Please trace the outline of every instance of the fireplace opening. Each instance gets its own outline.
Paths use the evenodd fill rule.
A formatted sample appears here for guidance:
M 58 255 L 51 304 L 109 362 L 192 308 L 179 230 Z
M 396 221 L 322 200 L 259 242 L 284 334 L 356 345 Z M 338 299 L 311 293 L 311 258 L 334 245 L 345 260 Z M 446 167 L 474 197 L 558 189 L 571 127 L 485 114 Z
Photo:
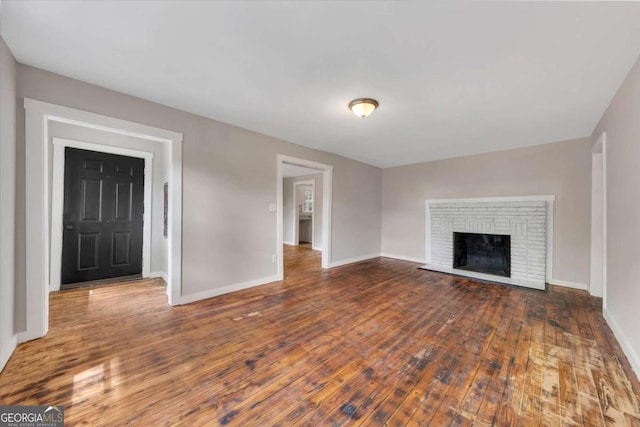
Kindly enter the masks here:
M 507 277 L 511 277 L 510 272 L 511 257 L 510 256 L 510 235 L 503 235 L 454 232 L 454 257 L 453 268 L 484 273 Z

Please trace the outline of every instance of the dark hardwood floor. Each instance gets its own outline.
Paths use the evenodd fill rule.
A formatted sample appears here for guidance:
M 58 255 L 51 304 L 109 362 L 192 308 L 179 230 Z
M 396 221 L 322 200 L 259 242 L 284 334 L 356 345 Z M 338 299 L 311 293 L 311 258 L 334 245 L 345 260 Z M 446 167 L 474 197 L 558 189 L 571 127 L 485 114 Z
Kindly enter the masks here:
M 306 248 L 286 246 L 286 280 L 180 307 L 168 308 L 161 280 L 145 280 L 123 284 L 51 293 L 51 327 L 46 338 L 20 345 L 0 375 L 0 404 L 64 405 L 67 425 L 310 425 L 434 425 L 540 425 L 559 426 L 640 425 L 639 384 L 600 313 L 602 302 L 580 291 L 551 286 L 546 292 L 496 285 L 417 269 L 417 264 L 382 258 L 324 271 L 320 267 L 320 253 Z

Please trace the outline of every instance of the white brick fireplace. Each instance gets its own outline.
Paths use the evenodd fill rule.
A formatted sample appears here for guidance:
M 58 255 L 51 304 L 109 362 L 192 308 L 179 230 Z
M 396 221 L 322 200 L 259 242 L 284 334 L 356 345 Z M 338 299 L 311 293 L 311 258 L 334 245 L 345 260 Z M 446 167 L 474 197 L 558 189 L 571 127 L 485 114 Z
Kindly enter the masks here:
M 427 264 L 420 268 L 538 289 L 545 289 L 545 283 L 551 279 L 553 238 L 553 208 L 554 196 L 531 196 L 527 197 L 508 197 L 426 200 L 426 241 L 425 252 Z M 511 249 L 510 253 L 511 275 L 507 277 L 453 268 L 454 253 L 453 232 L 510 235 Z

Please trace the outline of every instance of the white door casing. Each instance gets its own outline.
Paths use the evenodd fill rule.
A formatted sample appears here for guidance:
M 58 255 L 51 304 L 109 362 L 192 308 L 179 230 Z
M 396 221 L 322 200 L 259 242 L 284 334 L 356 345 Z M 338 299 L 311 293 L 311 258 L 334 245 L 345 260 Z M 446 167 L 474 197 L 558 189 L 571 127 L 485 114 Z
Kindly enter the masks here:
M 606 132 L 603 132 L 592 149 L 592 195 L 591 218 L 591 246 L 590 279 L 589 290 L 591 295 L 598 296 L 603 298 L 603 309 L 606 309 L 607 295 L 606 291 L 607 275 L 607 201 L 606 168 Z
M 167 287 L 168 301 L 171 306 L 181 304 L 182 247 L 182 134 L 150 126 L 31 99 L 24 98 L 25 116 L 25 146 L 26 236 L 26 298 L 28 302 L 26 314 L 26 330 L 18 334 L 18 341 L 22 342 L 42 337 L 48 332 L 49 307 L 51 239 L 50 232 L 50 213 L 52 195 L 50 188 L 51 177 L 48 162 L 50 146 L 49 139 L 49 122 L 57 122 L 168 144 L 169 160 L 168 179 L 170 184 L 169 195 L 168 252 L 168 276 Z
M 330 268 L 331 256 L 331 226 L 332 192 L 333 166 L 290 156 L 278 154 L 276 160 L 277 172 L 276 177 L 277 195 L 276 214 L 277 249 L 276 247 L 277 261 L 277 280 L 283 280 L 284 276 L 283 241 L 283 167 L 284 163 L 320 170 L 323 177 L 323 195 L 322 242 L 322 268 Z

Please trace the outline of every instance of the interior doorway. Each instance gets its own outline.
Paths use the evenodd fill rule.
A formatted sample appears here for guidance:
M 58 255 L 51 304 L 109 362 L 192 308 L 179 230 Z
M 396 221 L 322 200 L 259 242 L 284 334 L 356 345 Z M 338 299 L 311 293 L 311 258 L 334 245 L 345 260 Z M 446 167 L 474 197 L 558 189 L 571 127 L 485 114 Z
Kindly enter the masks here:
M 145 159 L 74 148 L 66 146 L 64 169 L 63 233 L 61 271 L 61 288 L 66 289 L 105 279 L 142 277 L 143 242 L 144 180 Z
M 300 247 L 301 241 L 310 243 L 309 250 L 321 251 L 321 268 L 328 268 L 330 261 L 330 228 L 331 220 L 332 176 L 333 170 L 332 166 L 297 158 L 282 155 L 278 155 L 277 160 L 277 246 L 277 256 L 278 280 L 282 280 L 284 276 L 284 244 Z
M 293 222 L 292 226 L 293 236 L 293 245 L 301 245 L 312 249 L 321 250 L 315 248 L 314 242 L 315 238 L 316 220 L 315 210 L 319 203 L 316 203 L 315 198 L 316 194 L 315 189 L 315 178 L 310 180 L 298 181 L 293 182 L 293 210 L 292 214 Z M 321 178 L 321 172 L 316 170 L 310 170 L 314 171 L 314 175 Z M 287 191 L 287 183 L 283 181 L 285 195 Z M 285 170 L 289 166 L 285 164 Z
M 50 130 L 52 126 L 62 123 L 113 134 L 139 138 L 154 144 L 160 143 L 167 154 L 167 180 L 169 184 L 166 198 L 168 208 L 166 253 L 168 253 L 167 292 L 169 306 L 183 304 L 182 289 L 182 134 L 168 130 L 31 99 L 24 98 L 25 111 L 26 189 L 26 213 L 25 217 L 26 231 L 26 299 L 29 303 L 26 308 L 26 329 L 18 334 L 18 343 L 42 337 L 47 334 L 49 323 L 49 291 L 54 289 L 54 277 L 49 274 L 54 263 L 62 258 L 54 254 L 61 250 L 61 233 L 51 232 L 62 228 L 62 209 L 56 209 L 56 204 L 61 203 L 62 197 L 57 197 L 53 190 L 60 177 L 51 174 L 51 167 L 48 160 L 53 156 L 53 168 L 56 164 L 56 145 L 51 143 Z M 60 212 L 59 223 L 55 219 L 56 212 Z M 143 257 L 143 275 L 146 262 Z M 145 221 L 145 233 L 149 222 Z

